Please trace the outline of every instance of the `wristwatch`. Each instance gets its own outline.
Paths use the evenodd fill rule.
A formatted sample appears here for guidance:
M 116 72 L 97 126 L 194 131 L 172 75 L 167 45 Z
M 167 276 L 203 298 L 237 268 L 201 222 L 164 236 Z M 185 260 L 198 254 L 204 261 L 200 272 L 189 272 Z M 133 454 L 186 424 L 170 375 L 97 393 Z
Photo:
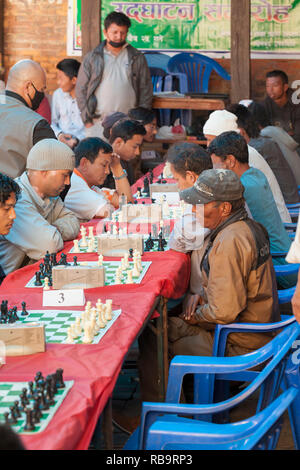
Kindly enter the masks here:
M 124 178 L 127 177 L 127 172 L 124 168 L 123 170 L 123 174 L 121 176 L 117 177 L 116 178 L 113 174 L 113 178 L 116 180 L 119 180 Z

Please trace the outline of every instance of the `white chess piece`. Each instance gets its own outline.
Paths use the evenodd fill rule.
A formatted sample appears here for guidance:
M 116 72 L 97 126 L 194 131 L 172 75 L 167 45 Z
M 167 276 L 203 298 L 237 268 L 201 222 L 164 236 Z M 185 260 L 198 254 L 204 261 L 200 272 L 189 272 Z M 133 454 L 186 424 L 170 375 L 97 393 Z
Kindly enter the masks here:
M 127 275 L 126 284 L 130 284 L 133 283 L 132 274 L 132 270 L 128 270 L 127 273 Z
M 112 319 L 112 301 L 113 300 L 109 299 L 105 301 L 107 302 L 106 303 L 105 306 L 106 304 L 105 317 L 108 322 L 109 321 Z
M 81 318 L 79 317 L 77 317 L 75 323 L 75 332 L 77 337 L 81 335 L 82 331 L 81 324 Z
M 88 243 L 88 247 L 87 252 L 93 252 L 94 250 L 94 241 L 93 239 L 89 239 Z
M 134 266 L 132 272 L 132 276 L 135 277 L 139 277 L 140 273 L 138 268 L 137 259 L 135 259 L 134 264 Z
M 93 342 L 93 338 L 92 329 L 90 322 L 87 322 L 84 329 L 84 335 L 82 341 L 84 343 L 89 344 Z
M 44 279 L 44 288 L 42 289 L 46 290 L 50 290 L 49 283 L 49 279 L 50 278 L 46 277 Z
M 99 255 L 98 256 L 98 266 L 102 266 L 103 264 L 103 255 L 101 254 Z
M 112 233 L 114 235 L 118 235 L 118 229 L 116 225 L 114 223 Z
M 89 226 L 88 229 L 89 235 L 88 233 L 89 238 L 93 238 L 92 239 L 94 238 L 94 228 L 93 226 Z
M 65 344 L 74 344 L 74 341 L 71 329 L 71 327 L 69 327 L 67 331 L 67 337 L 65 342 L 67 343 Z
M 79 240 L 75 239 L 73 242 L 74 245 L 73 250 L 74 253 L 78 253 L 80 252 L 79 247 Z
M 86 247 L 87 245 L 86 234 L 86 230 L 84 226 L 82 226 L 80 230 L 81 236 L 81 245 L 82 247 Z

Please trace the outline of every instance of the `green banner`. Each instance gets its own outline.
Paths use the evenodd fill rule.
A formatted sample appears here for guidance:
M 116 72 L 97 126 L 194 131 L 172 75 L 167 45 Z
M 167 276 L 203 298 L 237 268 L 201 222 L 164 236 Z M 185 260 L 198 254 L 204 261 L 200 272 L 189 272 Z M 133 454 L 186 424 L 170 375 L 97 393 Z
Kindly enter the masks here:
M 103 20 L 109 12 L 114 11 L 124 12 L 131 20 L 132 25 L 128 34 L 128 40 L 135 48 L 154 50 L 193 50 L 221 52 L 230 51 L 230 22 L 231 4 L 230 0 L 168 0 L 126 1 L 102 0 L 101 5 L 102 30 L 103 28 Z M 295 53 L 300 52 L 300 0 L 252 0 L 251 5 L 251 51 L 276 53 Z M 76 22 L 81 25 L 81 0 L 73 0 L 76 4 Z M 78 34 L 78 27 L 75 28 Z

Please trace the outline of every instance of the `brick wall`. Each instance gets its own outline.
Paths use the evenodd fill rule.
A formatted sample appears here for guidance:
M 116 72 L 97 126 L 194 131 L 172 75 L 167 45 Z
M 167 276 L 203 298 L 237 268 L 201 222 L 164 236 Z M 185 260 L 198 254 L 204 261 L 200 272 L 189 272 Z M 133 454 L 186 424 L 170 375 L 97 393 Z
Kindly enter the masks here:
M 41 63 L 46 71 L 48 89 L 51 94 L 57 88 L 55 63 L 66 57 L 68 0 L 5 0 L 4 27 L 4 64 L 6 71 L 17 61 L 23 58 L 30 58 Z M 261 99 L 264 95 L 265 74 L 269 70 L 277 68 L 285 70 L 290 79 L 290 83 L 296 79 L 300 79 L 300 63 L 296 60 L 252 60 L 252 98 Z M 213 74 L 210 83 L 210 92 L 230 93 L 230 83 Z M 230 60 L 223 59 L 218 62 L 230 73 Z
M 56 63 L 66 57 L 67 31 L 67 20 L 68 0 L 6 0 L 5 4 L 4 23 L 4 64 L 6 71 L 6 75 L 10 67 L 20 59 L 29 58 L 39 62 L 45 69 L 47 76 L 47 86 L 50 93 L 57 88 L 56 79 Z

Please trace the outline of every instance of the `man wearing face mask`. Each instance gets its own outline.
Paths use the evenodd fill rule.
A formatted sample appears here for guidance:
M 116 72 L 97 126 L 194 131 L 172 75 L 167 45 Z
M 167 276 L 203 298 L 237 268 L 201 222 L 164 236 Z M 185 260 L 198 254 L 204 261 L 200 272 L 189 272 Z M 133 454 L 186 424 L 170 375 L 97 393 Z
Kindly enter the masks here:
M 135 107 L 142 107 L 151 109 L 153 92 L 152 83 L 149 69 L 144 55 L 126 42 L 127 33 L 131 25 L 130 19 L 124 14 L 120 12 L 112 12 L 104 19 L 104 35 L 106 39 L 84 57 L 82 64 L 79 70 L 76 86 L 76 97 L 82 120 L 85 125 L 86 137 L 103 137 L 103 129 L 101 123 L 105 116 L 118 111 L 127 114 L 128 110 Z
M 42 67 L 36 62 L 32 60 L 26 59 L 18 62 L 10 69 L 6 87 L 4 94 L 0 95 L 0 163 L 1 171 L 12 178 L 16 178 L 24 172 L 26 165 L 27 156 L 31 148 L 39 141 L 48 138 L 56 139 L 54 132 L 47 121 L 35 112 L 44 97 L 44 93 L 46 88 L 46 75 Z

